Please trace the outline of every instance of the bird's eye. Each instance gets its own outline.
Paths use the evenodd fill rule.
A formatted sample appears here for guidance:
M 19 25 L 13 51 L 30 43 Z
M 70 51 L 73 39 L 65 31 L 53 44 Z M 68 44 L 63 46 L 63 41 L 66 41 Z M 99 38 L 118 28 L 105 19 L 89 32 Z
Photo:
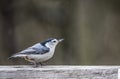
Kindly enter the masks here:
M 53 42 L 55 43 L 57 41 L 54 40 Z

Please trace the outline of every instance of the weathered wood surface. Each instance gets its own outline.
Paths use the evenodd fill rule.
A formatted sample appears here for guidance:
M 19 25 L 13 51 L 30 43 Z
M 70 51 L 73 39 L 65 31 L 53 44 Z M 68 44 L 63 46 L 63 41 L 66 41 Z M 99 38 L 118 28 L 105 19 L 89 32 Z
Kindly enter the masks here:
M 118 79 L 118 70 L 120 67 L 120 66 L 44 66 L 41 68 L 42 67 L 34 68 L 30 67 L 32 66 L 24 66 L 21 65 L 17 66 L 0 66 L 0 79 Z

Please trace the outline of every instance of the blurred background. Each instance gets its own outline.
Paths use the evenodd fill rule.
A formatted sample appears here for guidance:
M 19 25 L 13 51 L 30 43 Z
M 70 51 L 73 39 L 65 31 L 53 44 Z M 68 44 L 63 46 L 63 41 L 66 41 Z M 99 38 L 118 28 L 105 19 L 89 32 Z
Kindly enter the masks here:
M 39 42 L 41 42 L 49 38 L 64 38 L 65 40 L 57 46 L 54 57 L 46 63 L 48 64 L 61 65 L 120 65 L 120 0 L 0 0 L 0 65 L 21 64 L 28 64 L 28 62 L 22 59 L 8 60 L 7 58 L 11 56 L 11 55 L 20 51 Z

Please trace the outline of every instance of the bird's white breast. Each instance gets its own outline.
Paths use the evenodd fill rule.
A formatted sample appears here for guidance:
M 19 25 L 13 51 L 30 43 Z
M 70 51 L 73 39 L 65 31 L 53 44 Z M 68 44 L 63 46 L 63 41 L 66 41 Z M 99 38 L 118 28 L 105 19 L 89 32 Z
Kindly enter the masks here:
M 51 50 L 47 53 L 43 54 L 30 55 L 28 57 L 33 59 L 37 62 L 42 62 L 47 60 L 53 57 L 55 49 L 55 47 L 49 49 Z

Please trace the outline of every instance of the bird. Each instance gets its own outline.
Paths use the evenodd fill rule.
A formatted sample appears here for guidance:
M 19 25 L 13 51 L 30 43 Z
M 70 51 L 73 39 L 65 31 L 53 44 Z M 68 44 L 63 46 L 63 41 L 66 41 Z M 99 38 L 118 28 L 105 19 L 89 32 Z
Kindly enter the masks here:
M 54 54 L 55 50 L 56 47 L 58 43 L 62 42 L 64 39 L 63 39 L 50 38 L 42 42 L 39 42 L 39 43 L 32 45 L 34 46 L 29 47 L 22 51 L 12 55 L 12 56 L 7 59 L 18 58 L 23 58 L 29 62 L 33 63 L 34 64 L 33 67 L 38 67 L 40 63 L 42 67 L 42 62 L 46 61 L 52 58 Z

